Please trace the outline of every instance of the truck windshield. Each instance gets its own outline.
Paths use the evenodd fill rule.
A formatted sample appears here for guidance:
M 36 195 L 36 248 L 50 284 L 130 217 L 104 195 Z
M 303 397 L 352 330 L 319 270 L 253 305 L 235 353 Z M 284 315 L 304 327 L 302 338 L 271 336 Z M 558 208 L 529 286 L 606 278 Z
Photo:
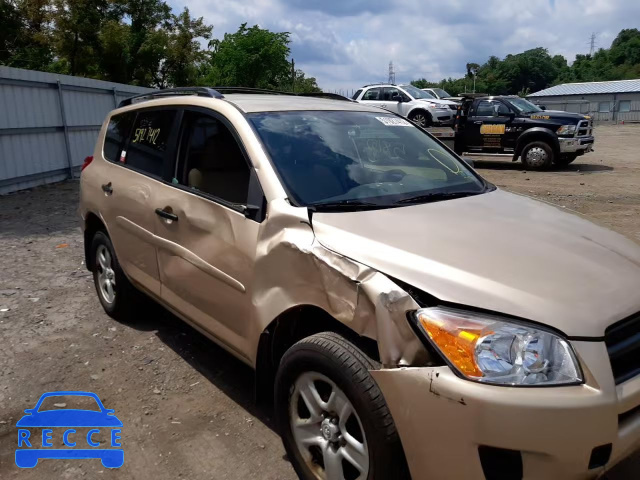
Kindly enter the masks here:
M 508 100 L 511 105 L 520 113 L 530 113 L 543 111 L 539 107 L 528 101 L 524 99 L 520 98 L 509 98 Z
M 356 207 L 381 208 L 433 201 L 482 193 L 491 187 L 431 136 L 408 121 L 395 115 L 379 112 L 351 111 L 294 111 L 257 113 L 246 115 L 257 132 L 291 200 L 301 206 L 352 208 Z
M 442 98 L 451 97 L 451 95 L 449 93 L 442 89 L 438 88 L 434 88 L 433 90 L 439 98 Z
M 400 85 L 400 87 L 406 91 L 410 95 L 415 99 L 432 99 L 436 98 L 432 94 L 417 88 L 412 85 Z

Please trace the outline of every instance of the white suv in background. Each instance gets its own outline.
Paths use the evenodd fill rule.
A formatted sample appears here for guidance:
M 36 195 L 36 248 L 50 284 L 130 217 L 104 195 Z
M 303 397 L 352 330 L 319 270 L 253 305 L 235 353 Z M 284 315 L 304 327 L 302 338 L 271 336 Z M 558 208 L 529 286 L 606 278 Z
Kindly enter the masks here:
M 428 127 L 434 125 L 451 125 L 454 121 L 458 105 L 452 101 L 436 99 L 430 94 L 410 85 L 377 84 L 364 86 L 356 92 L 352 98 L 358 102 L 377 106 L 406 117 L 422 127 Z

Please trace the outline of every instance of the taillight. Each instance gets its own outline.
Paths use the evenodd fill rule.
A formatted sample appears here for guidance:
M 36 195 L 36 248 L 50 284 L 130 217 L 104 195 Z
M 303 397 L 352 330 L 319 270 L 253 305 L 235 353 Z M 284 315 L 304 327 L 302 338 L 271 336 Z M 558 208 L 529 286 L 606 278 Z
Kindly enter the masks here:
M 87 156 L 84 160 L 83 164 L 81 168 L 81 173 L 93 160 L 93 156 Z

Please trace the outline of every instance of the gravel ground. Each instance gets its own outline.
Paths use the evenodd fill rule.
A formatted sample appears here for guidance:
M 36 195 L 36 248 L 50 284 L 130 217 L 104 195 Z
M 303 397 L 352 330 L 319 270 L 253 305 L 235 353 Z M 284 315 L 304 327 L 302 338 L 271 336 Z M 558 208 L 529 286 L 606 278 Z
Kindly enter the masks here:
M 138 323 L 124 326 L 104 314 L 96 296 L 90 274 L 84 269 L 82 238 L 76 213 L 77 182 L 67 182 L 0 197 L 0 250 L 2 257 L 0 279 L 0 478 L 86 478 L 223 479 L 286 479 L 295 477 L 267 413 L 253 407 L 253 371 L 160 308 L 148 304 Z M 597 127 L 596 150 L 562 171 L 524 172 L 520 163 L 476 161 L 478 170 L 498 186 L 573 209 L 640 242 L 640 126 Z M 123 423 L 124 467 L 106 471 L 98 460 L 43 460 L 34 470 L 22 470 L 15 467 L 16 423 L 25 408 L 32 408 L 42 392 L 61 389 L 96 391 L 107 408 L 113 408 Z M 618 468 L 609 479 L 638 479 L 640 457 Z

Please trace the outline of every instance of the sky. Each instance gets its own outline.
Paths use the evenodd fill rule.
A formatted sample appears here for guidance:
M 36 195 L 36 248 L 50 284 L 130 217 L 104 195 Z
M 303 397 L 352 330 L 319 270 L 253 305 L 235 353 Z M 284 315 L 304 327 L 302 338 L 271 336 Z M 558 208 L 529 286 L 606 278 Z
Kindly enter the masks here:
M 389 62 L 393 61 L 397 84 L 420 78 L 437 81 L 447 77 L 460 77 L 465 73 L 467 62 L 483 63 L 492 55 L 500 57 L 540 46 L 547 48 L 552 55 L 561 54 L 571 63 L 577 53 L 589 53 L 589 35 L 596 33 L 596 47 L 608 48 L 619 31 L 624 28 L 640 28 L 640 2 L 635 0 L 326 0 L 167 0 L 174 10 L 180 10 L 187 4 L 193 16 L 202 16 L 208 24 L 214 25 L 213 37 L 222 38 L 226 32 L 235 32 L 242 22 L 276 31 L 291 32 L 291 50 L 297 68 L 316 78 L 320 87 L 327 91 L 343 90 L 349 92 L 367 83 L 387 81 Z

